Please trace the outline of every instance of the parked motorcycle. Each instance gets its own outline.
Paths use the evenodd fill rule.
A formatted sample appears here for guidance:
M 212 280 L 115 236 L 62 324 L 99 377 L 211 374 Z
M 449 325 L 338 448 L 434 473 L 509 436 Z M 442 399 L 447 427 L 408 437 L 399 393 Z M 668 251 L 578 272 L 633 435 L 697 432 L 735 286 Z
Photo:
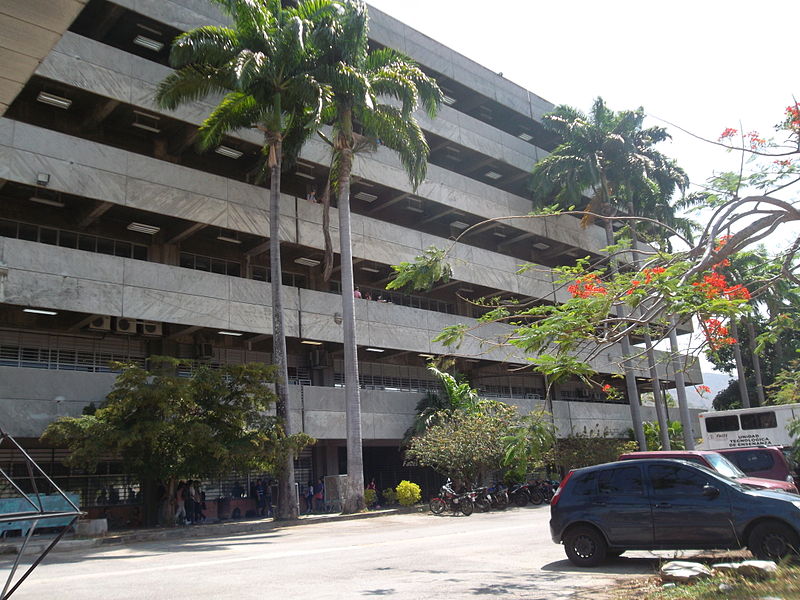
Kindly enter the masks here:
M 529 485 L 528 483 L 517 483 L 519 484 L 514 484 L 508 492 L 509 499 L 519 507 L 523 507 L 527 505 L 530 500 Z
M 466 516 L 472 515 L 474 508 L 474 504 L 470 492 L 464 493 L 458 493 L 453 489 L 451 480 L 449 479 L 441 488 L 438 496 L 431 499 L 429 503 L 431 512 L 438 515 L 442 514 L 448 509 L 455 513 L 461 512 Z

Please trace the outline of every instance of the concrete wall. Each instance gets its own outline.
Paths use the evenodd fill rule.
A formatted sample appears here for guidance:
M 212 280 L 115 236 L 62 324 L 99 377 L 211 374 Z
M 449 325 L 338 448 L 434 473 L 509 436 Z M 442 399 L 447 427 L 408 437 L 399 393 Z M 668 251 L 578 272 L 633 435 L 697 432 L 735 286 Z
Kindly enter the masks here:
M 0 428 L 17 437 L 38 437 L 50 422 L 62 416 L 79 416 L 83 408 L 91 402 L 99 405 L 111 389 L 116 375 L 111 373 L 93 373 L 10 367 L 0 367 L 0 381 L 4 382 L 0 395 Z M 344 388 L 289 385 L 292 407 L 292 431 L 303 431 L 318 439 L 344 439 L 346 435 Z M 425 394 L 362 389 L 362 426 L 364 440 L 399 440 L 413 421 L 416 404 Z M 553 403 L 554 419 L 560 436 L 593 431 L 607 431 L 611 435 L 625 435 L 630 427 L 630 413 L 627 405 L 557 402 Z M 523 415 L 538 407 L 540 403 L 528 400 L 504 400 L 518 406 Z M 656 421 L 654 407 L 642 407 L 643 419 Z M 698 410 L 692 410 L 693 425 L 699 430 L 697 419 Z

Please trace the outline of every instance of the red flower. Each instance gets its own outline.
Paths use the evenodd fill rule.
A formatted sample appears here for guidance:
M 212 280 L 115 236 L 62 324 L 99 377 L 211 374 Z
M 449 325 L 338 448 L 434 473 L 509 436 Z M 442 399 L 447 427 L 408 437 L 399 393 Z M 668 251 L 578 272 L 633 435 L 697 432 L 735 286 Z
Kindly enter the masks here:
M 709 393 L 711 392 L 711 388 L 709 386 L 705 385 L 699 385 L 695 387 L 695 388 L 698 393 L 702 395 L 703 394 Z
M 610 384 L 606 384 L 602 387 L 602 391 L 605 393 L 608 393 L 612 391 L 613 389 L 613 388 Z
M 719 140 L 730 138 L 737 134 L 738 132 L 736 129 L 732 128 L 726 128 L 722 133 L 719 138 Z

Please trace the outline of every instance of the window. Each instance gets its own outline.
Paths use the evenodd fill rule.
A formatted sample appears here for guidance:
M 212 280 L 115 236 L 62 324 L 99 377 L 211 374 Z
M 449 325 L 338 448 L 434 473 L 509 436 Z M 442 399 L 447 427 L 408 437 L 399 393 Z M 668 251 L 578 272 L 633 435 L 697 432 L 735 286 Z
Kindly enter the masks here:
M 748 451 L 739 451 L 725 455 L 734 462 L 740 469 L 746 473 L 761 471 L 766 471 L 772 469 L 774 465 L 774 459 L 770 451 L 766 450 L 752 450 Z
M 588 496 L 596 494 L 596 490 L 597 472 L 590 472 L 575 479 L 572 488 L 572 494 L 576 496 Z
M 741 429 L 746 430 L 776 428 L 777 426 L 777 419 L 774 411 L 767 411 L 748 414 L 740 414 L 741 424 Z
M 599 494 L 630 495 L 643 495 L 643 487 L 640 468 L 637 466 L 631 466 L 606 470 L 600 473 L 598 481 Z
M 701 495 L 704 487 L 708 482 L 707 478 L 698 472 L 679 465 L 653 465 L 648 468 L 648 473 L 656 496 L 695 495 Z
M 739 420 L 737 415 L 726 415 L 728 416 L 708 417 L 705 418 L 706 428 L 709 433 L 733 431 L 739 431 Z

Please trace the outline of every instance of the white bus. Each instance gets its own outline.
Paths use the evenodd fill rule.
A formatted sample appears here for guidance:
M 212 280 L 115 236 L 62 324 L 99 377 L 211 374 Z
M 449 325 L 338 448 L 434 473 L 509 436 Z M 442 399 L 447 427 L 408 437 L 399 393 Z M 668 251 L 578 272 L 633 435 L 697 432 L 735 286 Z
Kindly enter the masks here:
M 800 419 L 800 404 L 791 404 L 708 412 L 699 415 L 700 429 L 703 440 L 699 447 L 711 450 L 715 449 L 760 446 L 791 446 L 794 442 L 788 431 L 788 426 L 793 420 Z

